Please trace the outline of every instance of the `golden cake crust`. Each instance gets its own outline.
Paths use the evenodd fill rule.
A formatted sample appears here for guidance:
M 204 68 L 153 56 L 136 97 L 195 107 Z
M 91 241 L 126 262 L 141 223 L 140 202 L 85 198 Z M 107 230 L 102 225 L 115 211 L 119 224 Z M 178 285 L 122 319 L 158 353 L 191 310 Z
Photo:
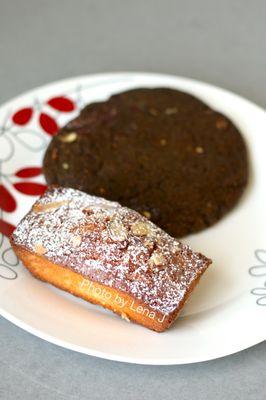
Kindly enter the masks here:
M 34 277 L 42 281 L 49 283 L 62 290 L 66 291 L 91 303 L 99 305 L 119 315 L 128 322 L 132 321 L 142 325 L 152 330 L 159 332 L 165 331 L 177 317 L 179 313 L 199 279 L 195 280 L 190 290 L 183 299 L 179 306 L 175 311 L 168 315 L 153 310 L 145 304 L 126 293 L 121 291 L 84 278 L 80 274 L 76 273 L 65 267 L 55 264 L 40 256 L 32 253 L 12 243 L 13 249 L 18 257 Z M 119 302 L 114 300 L 119 299 Z

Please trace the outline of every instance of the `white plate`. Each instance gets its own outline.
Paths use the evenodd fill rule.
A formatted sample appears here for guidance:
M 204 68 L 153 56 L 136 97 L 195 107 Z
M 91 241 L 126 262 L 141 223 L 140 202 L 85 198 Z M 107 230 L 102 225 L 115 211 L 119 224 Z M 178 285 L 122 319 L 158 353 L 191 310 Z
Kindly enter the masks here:
M 44 183 L 43 176 L 38 175 L 38 170 L 25 171 L 25 167 L 40 167 L 45 149 L 51 137 L 46 131 L 55 131 L 55 123 L 61 126 L 73 117 L 83 105 L 92 101 L 106 99 L 110 94 L 131 88 L 164 86 L 177 88 L 196 95 L 211 106 L 229 116 L 241 130 L 248 146 L 251 169 L 249 186 L 237 207 L 213 227 L 185 239 L 195 250 L 199 250 L 213 259 L 213 265 L 204 276 L 181 316 L 171 329 L 161 335 L 134 324 L 130 324 L 109 312 L 80 300 L 35 279 L 17 261 L 5 236 L 0 237 L 0 309 L 2 316 L 24 329 L 48 341 L 73 350 L 108 359 L 145 364 L 178 364 L 204 361 L 231 354 L 265 340 L 266 334 L 266 207 L 266 113 L 256 105 L 227 91 L 199 82 L 171 76 L 140 73 L 117 73 L 80 77 L 55 83 L 36 89 L 9 102 L 0 108 L 0 158 L 1 184 L 5 186 L 16 201 L 17 205 L 6 195 L 0 202 L 6 211 L 1 213 L 1 219 L 15 225 L 29 209 L 37 197 L 28 193 L 37 193 L 43 189 L 38 183 Z M 46 101 L 61 95 L 65 96 L 76 105 L 76 109 L 71 112 L 71 102 L 59 101 L 59 107 L 66 111 L 57 111 Z M 17 112 L 28 107 L 32 107 L 33 113 L 28 122 L 31 111 Z M 8 231 L 10 227 L 1 222 L 0 227 Z M 47 116 L 42 116 L 42 128 L 40 122 L 41 113 Z M 50 103 L 58 108 L 58 102 Z M 49 121 L 47 115 L 53 118 Z

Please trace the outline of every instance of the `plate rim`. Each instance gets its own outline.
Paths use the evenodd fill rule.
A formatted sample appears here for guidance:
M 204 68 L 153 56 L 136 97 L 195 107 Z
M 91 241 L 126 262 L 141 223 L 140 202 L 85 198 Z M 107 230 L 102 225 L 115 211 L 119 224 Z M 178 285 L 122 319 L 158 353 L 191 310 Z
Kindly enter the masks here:
M 265 341 L 266 339 L 251 341 L 248 346 L 244 345 L 238 347 L 226 354 L 222 352 L 218 352 L 214 355 L 198 360 L 194 360 L 192 357 L 183 359 L 167 358 L 163 360 L 159 358 L 136 358 L 123 356 L 111 355 L 107 353 L 89 349 L 83 346 L 79 346 L 56 338 L 52 335 L 46 334 L 39 330 L 31 327 L 30 325 L 25 323 L 8 312 L 4 311 L 0 308 L 0 315 L 7 320 L 28 333 L 54 345 L 83 354 L 111 361 L 123 362 L 131 364 L 164 366 L 169 365 L 180 365 L 193 364 L 210 361 L 226 357 L 237 353 L 247 349 Z
M 2 103 L 0 103 L 0 109 L 6 107 L 10 104 L 14 102 L 18 101 L 24 97 L 29 96 L 32 92 L 36 92 L 40 90 L 46 90 L 53 86 L 78 82 L 84 79 L 92 79 L 101 78 L 116 77 L 120 76 L 125 77 L 133 77 L 139 75 L 156 78 L 163 78 L 176 79 L 182 81 L 187 84 L 194 84 L 208 88 L 217 90 L 226 94 L 229 94 L 251 106 L 257 108 L 257 110 L 263 112 L 266 116 L 266 107 L 265 109 L 260 105 L 255 102 L 248 99 L 234 92 L 213 84 L 193 78 L 189 78 L 185 76 L 180 75 L 159 73 L 154 72 L 140 71 L 115 71 L 113 72 L 109 72 L 86 74 L 78 75 L 71 77 L 64 78 L 50 82 L 39 85 L 8 99 Z

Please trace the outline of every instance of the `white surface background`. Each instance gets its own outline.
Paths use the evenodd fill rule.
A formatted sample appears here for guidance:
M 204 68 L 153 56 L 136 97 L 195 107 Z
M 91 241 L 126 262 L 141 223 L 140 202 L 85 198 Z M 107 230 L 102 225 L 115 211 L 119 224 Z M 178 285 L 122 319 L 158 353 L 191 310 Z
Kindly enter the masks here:
M 176 74 L 203 80 L 236 92 L 256 102 L 265 108 L 266 104 L 265 78 L 266 54 L 265 27 L 266 5 L 264 1 L 189 1 L 131 1 L 127 0 L 71 1 L 0 1 L 0 102 L 5 101 L 26 90 L 45 83 L 69 76 L 97 72 L 128 70 L 150 71 Z M 2 319 L 0 323 L 1 360 L 0 365 L 0 397 L 4 399 L 46 399 L 125 398 L 166 399 L 176 397 L 180 399 L 259 399 L 263 397 L 265 382 L 266 344 L 262 343 L 241 353 L 218 360 L 194 365 L 170 367 L 150 367 L 122 364 L 96 359 L 59 348 L 32 336 Z

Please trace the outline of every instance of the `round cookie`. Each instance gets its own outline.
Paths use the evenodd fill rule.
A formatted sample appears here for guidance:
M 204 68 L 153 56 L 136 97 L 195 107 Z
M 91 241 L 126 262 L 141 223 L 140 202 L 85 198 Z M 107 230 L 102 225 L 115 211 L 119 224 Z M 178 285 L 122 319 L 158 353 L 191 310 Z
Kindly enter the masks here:
M 78 117 L 69 123 L 52 139 L 44 158 L 44 173 L 48 183 L 71 187 L 119 202 L 142 213 L 173 236 L 180 237 L 203 229 L 215 223 L 236 204 L 246 185 L 248 173 L 247 150 L 242 136 L 230 120 L 223 115 L 213 110 L 197 98 L 177 90 L 165 88 L 136 89 L 114 95 L 105 102 L 91 104 L 84 108 Z

